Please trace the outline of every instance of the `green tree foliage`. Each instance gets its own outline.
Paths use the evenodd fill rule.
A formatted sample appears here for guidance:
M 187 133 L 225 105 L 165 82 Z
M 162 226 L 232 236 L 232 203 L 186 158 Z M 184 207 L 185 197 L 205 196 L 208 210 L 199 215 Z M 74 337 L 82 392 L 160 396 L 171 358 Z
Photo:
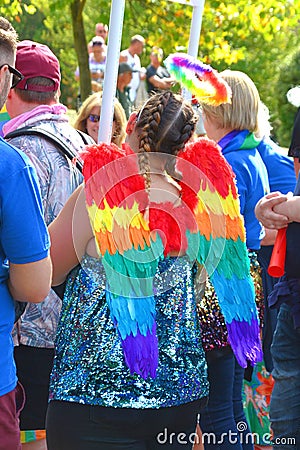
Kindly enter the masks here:
M 297 47 L 299 28 L 298 12 L 300 8 L 300 0 L 258 0 L 254 2 L 247 0 L 237 0 L 233 2 L 218 0 L 206 0 L 204 10 L 198 55 L 200 59 L 219 70 L 227 68 L 244 71 L 254 80 L 265 104 L 269 107 L 274 123 L 274 131 L 280 142 L 282 128 L 280 127 L 277 80 L 280 74 L 280 67 L 292 50 Z M 80 72 L 85 81 L 79 89 L 87 93 L 90 88 L 86 73 L 87 67 L 86 42 L 93 37 L 96 22 L 109 23 L 111 2 L 100 0 L 26 0 L 28 4 L 32 5 L 39 11 L 43 11 L 45 17 L 36 28 L 40 33 L 40 39 L 48 44 L 60 59 L 63 77 L 62 88 L 62 102 L 69 104 L 74 103 L 79 87 L 74 78 L 74 72 L 78 63 L 81 67 Z M 131 36 L 137 33 L 143 35 L 147 41 L 146 49 L 141 59 L 144 66 L 148 65 L 150 49 L 154 44 L 162 47 L 166 56 L 171 52 L 186 51 L 188 46 L 190 25 L 193 11 L 191 6 L 164 0 L 126 0 L 121 49 L 128 47 Z M 28 13 L 23 11 L 20 25 Z M 24 0 L 12 1 L 23 5 Z
M 278 107 L 277 110 L 277 116 L 276 120 L 278 125 L 278 134 L 280 137 L 282 145 L 289 147 L 291 138 L 291 134 L 294 121 L 297 110 L 295 106 L 292 105 L 288 102 L 286 94 L 290 88 L 300 85 L 300 48 L 297 48 L 286 58 L 280 66 L 279 75 L 276 87 Z
M 45 18 L 40 24 L 40 37 L 38 41 L 47 44 L 57 56 L 60 62 L 62 75 L 61 92 L 62 90 L 61 101 L 73 109 L 76 104 L 76 100 L 79 90 L 78 84 L 75 80 L 74 74 L 78 61 L 75 49 L 72 19 L 71 4 L 71 0 L 31 0 L 37 9 L 43 11 Z M 87 74 L 88 82 L 90 84 L 89 74 Z M 85 34 L 83 31 L 83 39 L 85 39 Z M 86 72 L 88 71 L 88 67 L 86 67 Z
M 85 33 L 83 19 L 83 11 L 86 1 L 87 0 L 73 0 L 70 5 L 72 17 L 74 44 L 78 61 L 79 68 L 80 74 L 80 91 L 82 100 L 86 99 L 89 95 L 91 91 L 91 81 L 90 74 L 88 68 L 88 61 L 87 42 L 85 37 Z
M 11 21 L 15 21 L 19 23 L 21 22 L 21 18 L 23 15 L 23 13 L 28 14 L 30 15 L 35 13 L 35 8 L 30 2 L 23 2 L 19 0 L 2 0 L 0 4 L 0 15 L 5 17 L 9 20 Z
M 298 14 L 300 2 L 296 1 L 285 2 L 268 0 L 264 2 L 258 2 L 238 1 L 238 6 L 228 3 L 225 14 L 219 24 L 220 30 L 222 30 L 223 40 L 216 46 L 214 51 L 206 53 L 204 57 L 210 56 L 207 62 L 216 63 L 216 68 L 223 69 L 226 62 L 231 69 L 244 71 L 253 79 L 259 90 L 262 100 L 269 107 L 274 135 L 281 145 L 287 145 L 281 134 L 282 130 L 279 119 L 281 99 L 278 99 L 278 91 L 277 80 L 281 72 L 281 64 L 298 44 L 299 23 Z M 230 56 L 218 61 L 218 56 L 225 53 L 230 47 L 230 54 L 237 57 L 230 62 Z M 208 41 L 215 39 L 222 38 L 214 27 Z M 204 16 L 201 39 L 207 39 L 206 26 L 206 20 Z M 212 49 L 212 44 L 208 42 L 207 45 Z M 293 127 L 291 122 L 289 128 Z

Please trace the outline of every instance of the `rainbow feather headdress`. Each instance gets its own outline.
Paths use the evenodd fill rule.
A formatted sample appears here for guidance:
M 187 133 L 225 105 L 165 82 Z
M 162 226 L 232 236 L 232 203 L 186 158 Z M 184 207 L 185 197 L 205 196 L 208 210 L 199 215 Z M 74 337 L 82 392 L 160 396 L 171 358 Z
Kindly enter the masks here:
M 215 106 L 225 103 L 230 103 L 231 99 L 231 90 L 227 83 L 222 78 L 211 66 L 207 65 L 196 59 L 184 53 L 175 53 L 168 56 L 164 62 L 166 67 L 170 73 L 179 83 L 193 94 L 196 98 L 199 101 Z

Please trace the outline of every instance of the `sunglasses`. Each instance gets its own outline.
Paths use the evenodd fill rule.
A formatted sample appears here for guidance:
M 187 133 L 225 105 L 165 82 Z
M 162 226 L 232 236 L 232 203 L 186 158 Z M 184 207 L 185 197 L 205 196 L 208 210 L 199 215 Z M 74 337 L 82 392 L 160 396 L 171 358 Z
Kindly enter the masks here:
M 12 76 L 12 78 L 11 89 L 15 88 L 17 85 L 24 77 L 18 70 L 12 67 L 8 64 L 4 64 L 0 66 L 0 70 L 5 66 L 7 66 L 9 71 Z
M 90 114 L 88 117 L 88 118 L 91 122 L 95 123 L 99 122 L 100 118 L 100 115 L 94 114 Z M 113 118 L 113 121 L 116 121 L 115 115 Z
M 90 114 L 88 117 L 88 118 L 91 122 L 95 123 L 99 122 L 100 119 L 100 115 L 94 114 Z

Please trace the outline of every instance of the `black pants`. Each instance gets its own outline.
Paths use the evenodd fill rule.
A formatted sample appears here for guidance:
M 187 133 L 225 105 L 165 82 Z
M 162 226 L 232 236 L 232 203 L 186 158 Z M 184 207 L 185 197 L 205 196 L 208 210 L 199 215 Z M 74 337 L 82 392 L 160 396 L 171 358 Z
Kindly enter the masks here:
M 17 370 L 17 376 L 25 391 L 26 401 L 20 416 L 20 430 L 34 430 L 45 429 L 45 420 L 48 403 L 49 387 L 49 379 L 52 368 L 54 355 L 54 349 L 32 347 L 23 345 L 14 348 L 14 354 Z
M 51 401 L 48 408 L 46 423 L 48 450 L 136 450 L 175 449 L 179 450 L 183 448 L 192 449 L 197 421 L 197 416 L 206 403 L 208 398 L 206 398 L 176 407 L 156 409 L 143 409 L 113 408 L 84 405 L 76 403 L 67 402 Z

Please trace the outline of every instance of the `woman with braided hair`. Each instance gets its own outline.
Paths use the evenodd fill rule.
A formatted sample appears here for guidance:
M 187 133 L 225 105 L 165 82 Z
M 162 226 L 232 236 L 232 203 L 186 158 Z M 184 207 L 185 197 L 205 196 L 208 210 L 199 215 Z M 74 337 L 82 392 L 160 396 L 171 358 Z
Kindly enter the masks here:
M 217 195 L 217 188 L 213 184 L 214 175 L 218 180 L 227 178 L 225 185 L 234 191 L 232 172 L 214 143 L 204 139 L 194 149 L 194 143 L 188 143 L 193 134 L 197 119 L 191 106 L 181 96 L 168 92 L 151 96 L 137 114 L 131 115 L 127 129 L 127 143 L 120 149 L 114 144 L 107 145 L 103 143 L 87 147 L 83 153 L 85 186 L 80 188 L 72 195 L 59 216 L 50 226 L 53 285 L 60 284 L 77 264 L 82 264 L 68 276 L 57 335 L 54 365 L 51 376 L 50 399 L 47 416 L 47 442 L 49 450 L 108 450 L 113 449 L 152 450 L 163 448 L 181 449 L 183 445 L 192 450 L 198 414 L 206 404 L 208 392 L 206 366 L 194 296 L 195 260 L 206 260 L 199 241 L 204 238 L 198 230 L 194 211 L 199 207 L 197 194 L 201 183 L 212 190 L 210 197 Z M 199 148 L 208 163 L 203 175 L 199 168 Z
M 167 286 L 156 299 L 156 320 L 161 362 L 156 378 L 143 378 L 139 375 L 130 373 L 125 363 L 120 342 L 105 297 L 105 273 L 102 263 L 97 254 L 84 200 L 84 192 L 81 188 L 71 198 L 50 231 L 52 242 L 52 256 L 55 269 L 54 283 L 59 283 L 80 260 L 81 268 L 70 275 L 67 284 L 56 342 L 56 356 L 51 379 L 50 401 L 47 419 L 47 437 L 49 450 L 130 449 L 152 449 L 163 447 L 163 441 L 168 445 L 169 433 L 185 432 L 187 441 L 190 433 L 195 431 L 197 414 L 204 404 L 208 392 L 204 355 L 202 350 L 195 306 L 192 295 L 187 295 L 193 288 L 193 265 L 184 258 L 165 258 L 159 265 L 156 278 L 157 286 L 164 284 L 163 276 L 167 271 L 170 278 L 176 277 L 177 284 L 171 288 Z M 131 124 L 134 128 L 127 138 L 131 148 L 139 153 L 140 170 L 144 177 L 150 200 L 168 201 L 173 204 L 180 201 L 180 186 L 165 170 L 166 162 L 183 147 L 192 134 L 195 126 L 195 118 L 192 108 L 179 97 L 168 92 L 151 98 Z M 176 439 L 171 437 L 173 443 L 172 448 L 181 448 Z M 68 231 L 73 217 L 74 236 Z M 156 150 L 160 152 L 159 156 L 150 157 Z M 176 332 L 177 325 L 181 329 L 180 333 Z

